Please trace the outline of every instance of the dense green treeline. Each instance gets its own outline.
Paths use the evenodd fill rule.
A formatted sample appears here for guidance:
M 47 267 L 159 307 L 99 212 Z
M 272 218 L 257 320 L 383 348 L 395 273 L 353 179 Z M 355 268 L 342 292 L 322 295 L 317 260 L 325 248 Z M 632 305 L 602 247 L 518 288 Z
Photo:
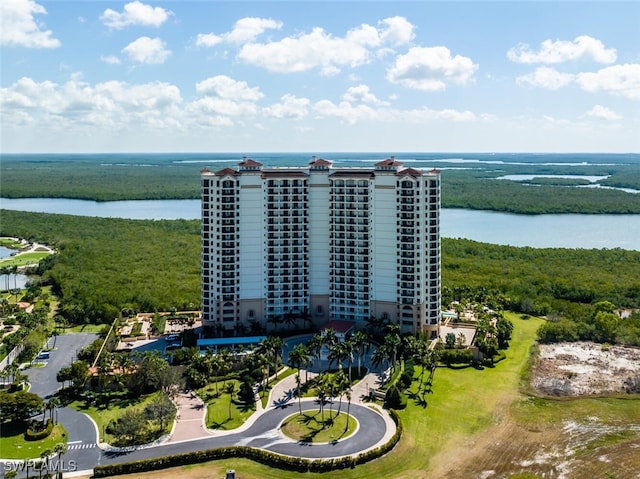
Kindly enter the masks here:
M 173 307 L 180 309 L 198 308 L 200 300 L 200 225 L 198 221 L 146 221 L 28 213 L 2 210 L 1 234 L 20 237 L 50 244 L 58 250 L 58 254 L 50 257 L 44 263 L 43 280 L 53 283 L 55 292 L 61 296 L 61 313 L 72 321 L 109 321 L 116 317 L 122 308 L 129 307 L 139 311 L 168 310 Z
M 442 178 L 442 207 L 490 210 L 529 214 L 570 213 L 599 214 L 611 213 L 622 214 L 640 214 L 640 195 L 617 190 L 558 186 L 546 185 L 537 180 L 535 184 L 530 184 L 479 176 L 445 171 Z
M 111 321 L 124 306 L 143 311 L 198 308 L 200 293 L 200 224 L 198 220 L 157 221 L 113 219 L 17 212 L 2 210 L 0 235 L 16 236 L 52 244 L 60 253 L 45 260 L 43 278 L 53 283 L 61 297 L 62 312 L 71 320 Z M 520 248 L 479 243 L 467 240 L 443 239 L 443 298 L 448 301 L 450 295 L 472 298 L 482 295 L 499 294 L 508 303 L 503 306 L 526 313 L 580 315 L 586 305 L 605 299 L 620 307 L 640 307 L 640 252 L 621 250 L 546 249 Z
M 557 213 L 617 213 L 640 213 L 640 195 L 617 190 L 589 188 L 576 188 L 578 184 L 585 185 L 585 180 L 570 180 L 537 178 L 528 182 L 522 182 L 495 179 L 507 174 L 576 175 L 610 176 L 600 182 L 604 186 L 640 189 L 640 165 L 634 163 L 569 165 L 540 163 L 495 165 L 475 163 L 472 169 L 454 169 L 444 163 L 442 167 L 442 207 L 463 208 L 530 214 Z M 127 155 L 115 157 L 111 155 L 91 155 L 83 156 L 46 155 L 37 158 L 3 157 L 0 167 L 3 197 L 15 198 L 43 197 L 84 199 L 101 201 L 135 199 L 198 199 L 200 194 L 200 170 L 206 165 L 200 156 L 195 163 L 173 161 L 172 155 Z M 229 160 L 208 165 L 212 170 L 236 165 L 239 159 L 230 154 Z M 295 159 L 302 165 L 306 164 L 302 159 Z
M 620 307 L 640 307 L 640 252 L 617 249 L 588 250 L 584 249 L 539 249 L 527 247 L 521 248 L 480 243 L 468 240 L 452 240 L 444 239 L 442 243 L 443 253 L 442 280 L 446 287 L 497 292 L 506 296 L 507 307 L 513 310 L 541 315 L 555 313 L 575 315 L 580 306 L 606 300 Z
M 114 165 L 104 166 L 83 162 L 60 162 L 28 164 L 19 164 L 2 170 L 2 196 L 10 198 L 28 198 L 32 197 L 69 198 L 101 201 L 147 199 L 187 199 L 199 197 L 199 168 L 193 165 L 189 167 L 153 165 L 146 167 L 131 165 Z

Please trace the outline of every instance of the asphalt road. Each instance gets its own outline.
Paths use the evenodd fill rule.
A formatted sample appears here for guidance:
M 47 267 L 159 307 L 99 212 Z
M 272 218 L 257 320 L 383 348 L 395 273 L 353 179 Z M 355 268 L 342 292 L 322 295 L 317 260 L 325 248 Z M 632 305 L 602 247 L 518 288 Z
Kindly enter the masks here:
M 356 417 L 359 423 L 359 428 L 355 433 L 346 439 L 331 443 L 313 445 L 294 441 L 282 435 L 278 429 L 282 421 L 290 415 L 298 412 L 297 403 L 291 402 L 286 407 L 269 410 L 259 417 L 251 427 L 240 433 L 222 435 L 180 443 L 170 443 L 151 448 L 141 449 L 129 452 L 104 452 L 101 456 L 98 464 L 103 465 L 127 462 L 156 457 L 226 446 L 248 446 L 267 450 L 281 454 L 312 459 L 323 458 L 333 458 L 358 453 L 376 445 L 384 436 L 386 428 L 383 418 L 370 408 L 355 404 L 350 406 L 350 414 Z M 302 410 L 317 409 L 317 403 L 312 399 L 302 401 Z M 80 459 L 79 465 L 81 470 L 93 468 L 96 464 Z M 342 411 L 346 412 L 347 403 L 343 401 Z M 334 412 L 338 404 L 334 404 Z

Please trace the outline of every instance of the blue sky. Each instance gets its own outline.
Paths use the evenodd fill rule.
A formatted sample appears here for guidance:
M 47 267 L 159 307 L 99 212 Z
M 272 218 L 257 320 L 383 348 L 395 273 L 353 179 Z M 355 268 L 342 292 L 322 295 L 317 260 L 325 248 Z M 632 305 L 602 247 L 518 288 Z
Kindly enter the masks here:
M 389 153 L 412 152 L 640 152 L 640 2 L 484 2 L 284 1 L 266 2 L 226 1 L 82 1 L 2 0 L 0 112 L 1 152 L 297 152 L 365 151 Z

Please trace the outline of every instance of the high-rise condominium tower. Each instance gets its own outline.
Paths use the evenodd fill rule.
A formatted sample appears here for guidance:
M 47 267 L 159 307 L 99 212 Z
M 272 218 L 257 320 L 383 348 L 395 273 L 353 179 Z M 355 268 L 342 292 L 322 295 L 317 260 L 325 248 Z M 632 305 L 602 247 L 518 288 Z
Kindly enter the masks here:
M 440 318 L 441 276 L 439 211 L 440 207 L 440 174 L 436 169 L 428 172 L 406 167 L 392 157 L 367 168 L 334 168 L 331 162 L 313 157 L 307 168 L 268 168 L 246 157 L 236 169 L 226 168 L 216 172 L 205 169 L 201 172 L 202 200 L 202 305 L 204 326 L 239 333 L 253 323 L 267 327 L 267 322 L 293 316 L 303 317 L 319 327 L 329 320 L 353 321 L 356 327 L 363 327 L 370 317 L 390 320 L 404 331 L 437 333 Z

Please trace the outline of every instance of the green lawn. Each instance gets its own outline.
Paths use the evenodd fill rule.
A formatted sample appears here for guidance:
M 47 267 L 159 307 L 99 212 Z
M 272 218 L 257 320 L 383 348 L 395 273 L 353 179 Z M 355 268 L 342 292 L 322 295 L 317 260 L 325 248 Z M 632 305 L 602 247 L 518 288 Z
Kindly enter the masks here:
M 297 441 L 301 441 L 309 443 L 324 443 L 344 439 L 352 435 L 356 429 L 358 423 L 344 412 L 337 414 L 337 410 L 331 411 L 325 407 L 323 421 L 323 415 L 320 410 L 308 411 L 304 411 L 302 415 L 297 413 L 290 416 L 283 421 L 281 431 L 287 436 Z M 347 418 L 350 419 L 347 425 Z
M 59 443 L 67 443 L 67 438 L 66 431 L 61 424 L 55 425 L 51 434 L 46 438 L 36 441 L 28 441 L 24 440 L 25 425 L 7 424 L 2 424 L 0 438 L 0 457 L 4 459 L 36 459 L 40 457 L 41 452 L 47 449 L 53 450 L 54 446 Z
M 219 381 L 217 384 L 218 392 L 216 395 L 216 383 L 210 384 L 196 391 L 198 395 L 207 405 L 206 424 L 208 428 L 228 430 L 237 428 L 243 424 L 256 410 L 255 405 L 247 405 L 238 401 L 237 396 L 241 381 L 235 380 L 227 380 L 226 384 L 233 383 L 235 385 L 233 399 L 225 390 L 225 381 Z M 231 410 L 231 416 L 228 415 Z
M 100 442 L 106 442 L 110 444 L 115 441 L 115 437 L 106 432 L 106 428 L 111 420 L 116 420 L 121 417 L 125 410 L 133 408 L 142 412 L 146 406 L 152 402 L 158 395 L 165 394 L 161 392 L 149 394 L 133 398 L 115 393 L 108 395 L 106 394 L 97 396 L 98 400 L 88 406 L 84 400 L 77 400 L 69 404 L 69 406 L 81 412 L 88 414 L 97 424 L 100 438 Z
M 18 266 L 18 267 L 27 265 L 36 264 L 42 259 L 48 256 L 51 253 L 45 252 L 29 252 L 9 257 L 0 259 L 0 266 L 4 267 L 9 266 Z
M 82 325 L 75 325 L 71 327 L 64 328 L 64 333 L 77 333 L 81 332 L 90 333 L 100 333 L 108 325 L 102 324 L 84 324 Z

